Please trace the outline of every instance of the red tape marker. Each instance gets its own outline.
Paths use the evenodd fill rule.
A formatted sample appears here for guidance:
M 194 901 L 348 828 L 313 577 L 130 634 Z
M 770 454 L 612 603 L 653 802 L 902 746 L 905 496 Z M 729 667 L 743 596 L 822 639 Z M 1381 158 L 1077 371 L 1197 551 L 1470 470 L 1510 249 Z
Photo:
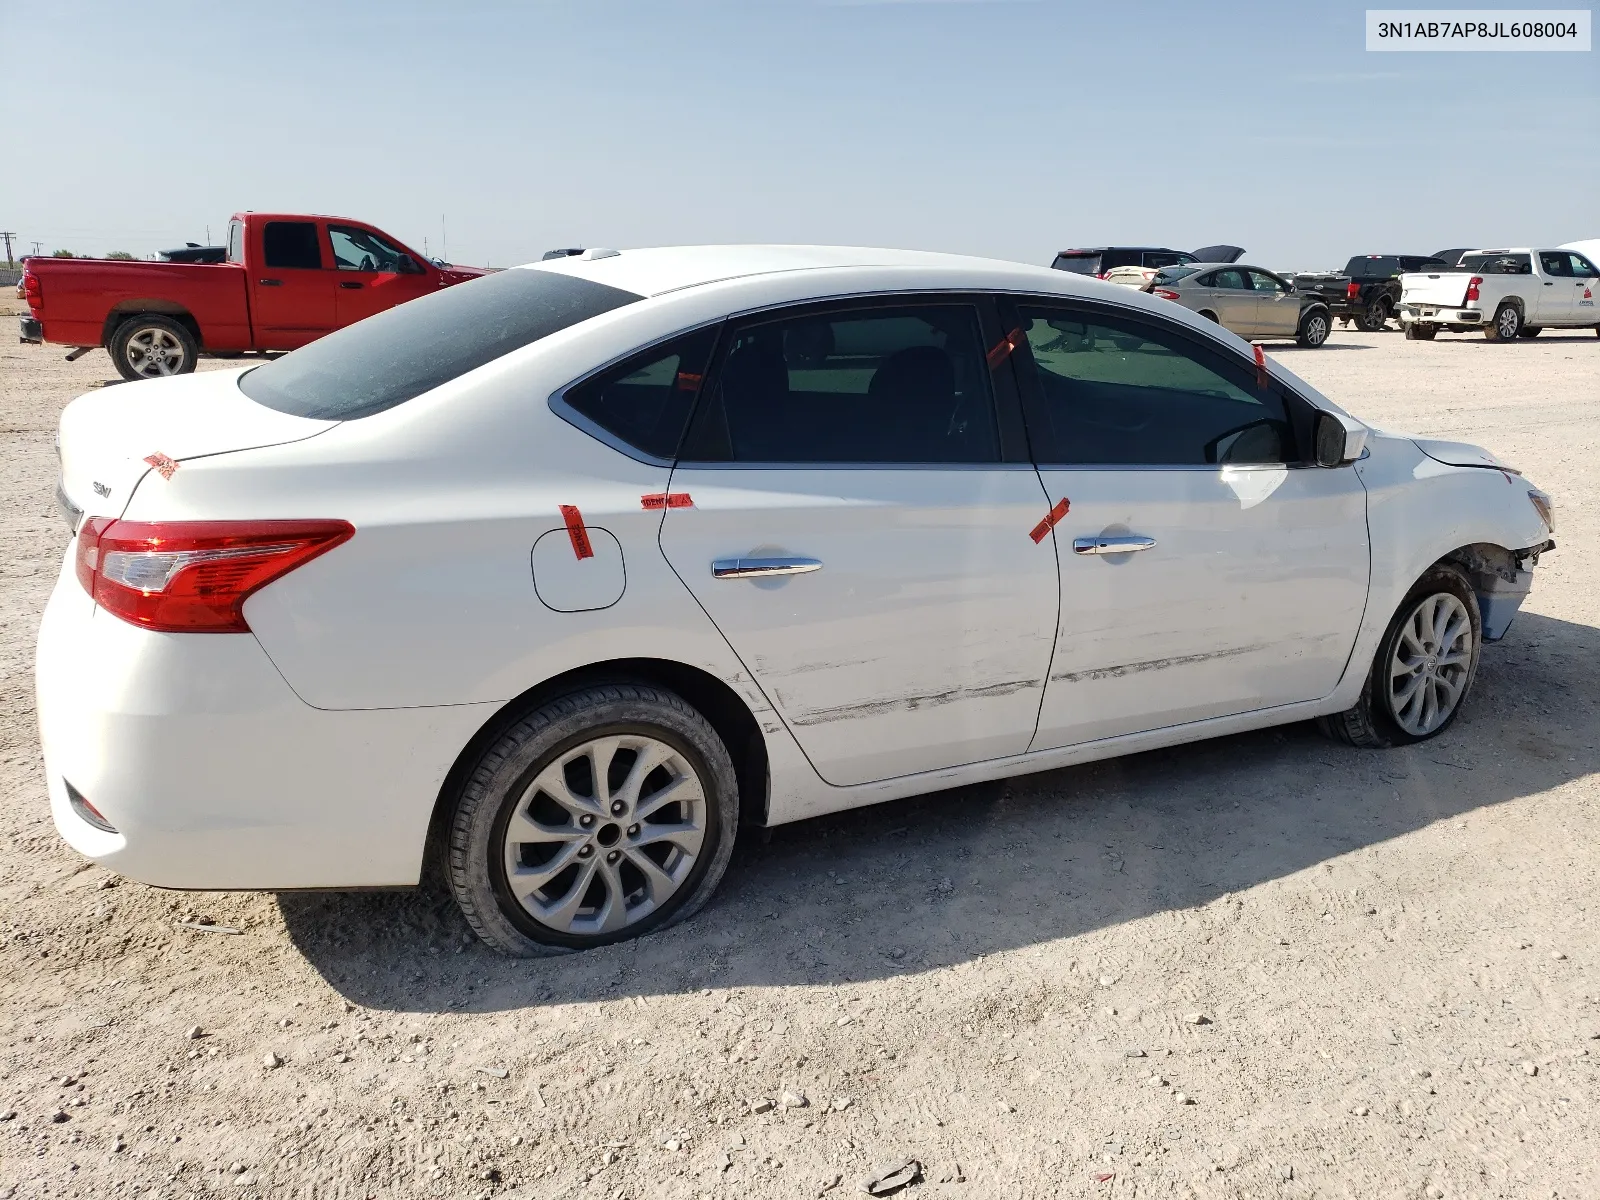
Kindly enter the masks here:
M 178 468 L 179 463 L 163 453 L 157 452 L 146 457 L 143 461 L 153 468 L 166 480 L 170 480 Z
M 593 557 L 594 553 L 580 510 L 575 506 L 561 504 L 560 508 L 575 555 L 580 560 Z
M 1021 343 L 1023 336 L 1022 330 L 1018 328 L 1008 333 L 997 345 L 987 352 L 987 362 L 991 369 L 997 367 Z
M 1063 497 L 1050 511 L 1044 519 L 1036 525 L 1029 535 L 1036 544 L 1040 543 L 1061 520 L 1066 516 L 1070 509 L 1070 502 L 1068 498 Z
M 648 494 L 641 496 L 642 507 L 646 510 L 658 510 L 668 508 L 684 508 L 694 506 L 690 493 L 669 493 Z
M 1255 363 L 1257 370 L 1257 383 L 1259 388 L 1264 389 L 1268 387 L 1269 379 L 1264 351 L 1260 344 L 1253 345 Z

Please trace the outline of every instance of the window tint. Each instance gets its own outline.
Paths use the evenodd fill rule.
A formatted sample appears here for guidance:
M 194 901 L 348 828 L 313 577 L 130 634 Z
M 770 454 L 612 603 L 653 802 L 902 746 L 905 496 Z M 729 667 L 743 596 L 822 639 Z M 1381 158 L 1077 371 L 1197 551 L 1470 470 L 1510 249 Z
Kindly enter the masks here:
M 1400 261 L 1402 271 L 1424 271 L 1437 270 L 1448 266 L 1440 259 L 1429 257 L 1401 256 Z
M 1464 255 L 1459 265 L 1463 269 L 1484 274 L 1532 274 L 1531 255 L 1516 253 L 1480 253 Z
M 1143 254 L 1143 266 L 1159 268 L 1174 266 L 1193 261 L 1192 256 L 1182 252 L 1158 251 Z
M 1571 275 L 1572 269 L 1569 257 L 1565 252 L 1555 251 L 1544 251 L 1539 253 L 1540 267 L 1544 274 L 1552 276 L 1567 277 Z
M 1185 266 L 1174 266 L 1158 270 L 1152 281 L 1158 284 L 1175 282 L 1193 275 L 1197 273 L 1197 268 Z
M 521 347 L 593 317 L 644 298 L 633 293 L 550 271 L 519 268 L 503 271 L 432 293 L 348 326 L 241 376 L 238 385 L 247 396 L 276 411 L 323 420 L 352 420 L 389 409 Z
M 1143 253 L 1136 250 L 1131 250 L 1108 249 L 1101 254 L 1100 261 L 1100 270 L 1102 274 L 1116 267 L 1123 266 L 1142 266 Z
M 1224 289 L 1237 290 L 1249 290 L 1250 286 L 1241 270 L 1233 269 L 1228 269 L 1216 272 L 1207 280 L 1207 286 Z
M 1388 278 L 1398 274 L 1402 269 L 1400 259 L 1395 256 L 1362 256 L 1352 259 L 1347 266 L 1347 273 L 1353 278 Z
M 1039 460 L 1061 464 L 1126 465 L 1201 465 L 1295 462 L 1294 439 L 1281 394 L 1251 371 L 1194 342 L 1176 330 L 1153 323 L 1025 304 L 1019 311 L 1034 363 L 1042 412 L 1032 415 L 1030 432 Z
M 343 270 L 398 272 L 403 251 L 375 233 L 354 227 L 329 224 L 329 231 L 336 267 Z
M 1100 271 L 1100 257 L 1099 253 L 1079 254 L 1070 254 L 1064 253 L 1058 255 L 1052 264 L 1052 268 L 1083 274 L 1094 275 Z
M 737 327 L 729 334 L 712 395 L 702 405 L 682 457 L 689 460 L 812 463 L 989 463 L 1000 459 L 995 413 L 977 311 L 969 305 L 952 304 L 827 311 Z
M 716 329 L 712 327 L 653 348 L 566 391 L 562 397 L 566 405 L 624 443 L 658 459 L 674 459 L 715 342 Z
M 1280 281 L 1265 272 L 1252 270 L 1246 273 L 1253 291 L 1276 294 L 1287 290 Z
M 264 265 L 269 268 L 320 269 L 322 264 L 316 223 L 311 222 L 267 222 L 263 233 Z

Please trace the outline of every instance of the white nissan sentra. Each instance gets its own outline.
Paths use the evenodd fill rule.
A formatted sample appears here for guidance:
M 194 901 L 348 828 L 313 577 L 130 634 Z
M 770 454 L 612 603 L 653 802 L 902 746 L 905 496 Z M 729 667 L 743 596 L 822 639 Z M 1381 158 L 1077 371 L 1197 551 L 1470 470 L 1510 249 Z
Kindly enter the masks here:
M 57 828 L 87 857 L 139 881 L 189 890 L 412 886 L 437 861 L 476 932 L 514 955 L 571 951 L 655 930 L 697 911 L 719 883 L 740 824 L 775 825 L 883 800 L 1307 718 L 1355 745 L 1384 747 L 1438 736 L 1467 701 L 1483 643 L 1504 635 L 1552 535 L 1550 499 L 1485 450 L 1372 430 L 1217 326 L 1174 305 L 1068 273 L 961 257 L 859 249 L 730 247 L 598 252 L 505 271 L 384 312 L 265 365 L 132 384 L 76 399 L 60 420 L 61 496 L 75 534 L 41 627 L 36 676 L 49 790 Z

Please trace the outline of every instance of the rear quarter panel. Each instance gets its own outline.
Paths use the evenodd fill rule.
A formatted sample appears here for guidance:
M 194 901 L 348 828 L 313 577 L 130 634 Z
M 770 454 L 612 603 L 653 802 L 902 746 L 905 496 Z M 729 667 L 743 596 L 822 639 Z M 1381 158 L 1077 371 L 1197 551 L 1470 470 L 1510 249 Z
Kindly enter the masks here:
M 129 312 L 158 312 L 191 315 L 199 325 L 203 345 L 209 349 L 248 349 L 251 345 L 243 268 L 235 264 L 192 264 L 37 258 L 29 261 L 29 270 L 39 278 L 43 295 L 41 315 L 46 341 L 75 345 L 101 345 L 108 316 L 115 310 Z

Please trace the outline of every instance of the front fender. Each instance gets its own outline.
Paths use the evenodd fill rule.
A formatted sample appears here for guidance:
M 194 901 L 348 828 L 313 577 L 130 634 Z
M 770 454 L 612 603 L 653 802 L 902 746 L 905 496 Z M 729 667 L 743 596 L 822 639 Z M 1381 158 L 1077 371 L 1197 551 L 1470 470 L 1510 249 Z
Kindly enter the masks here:
M 1366 613 L 1345 675 L 1336 694 L 1343 708 L 1354 702 L 1364 682 L 1379 640 L 1409 589 L 1434 563 L 1468 547 L 1492 546 L 1514 551 L 1544 545 L 1551 533 L 1528 498 L 1531 487 L 1524 478 L 1507 470 L 1453 465 L 1430 458 L 1411 439 L 1373 432 L 1369 454 L 1355 466 L 1368 494 L 1368 521 L 1371 552 L 1371 582 Z

